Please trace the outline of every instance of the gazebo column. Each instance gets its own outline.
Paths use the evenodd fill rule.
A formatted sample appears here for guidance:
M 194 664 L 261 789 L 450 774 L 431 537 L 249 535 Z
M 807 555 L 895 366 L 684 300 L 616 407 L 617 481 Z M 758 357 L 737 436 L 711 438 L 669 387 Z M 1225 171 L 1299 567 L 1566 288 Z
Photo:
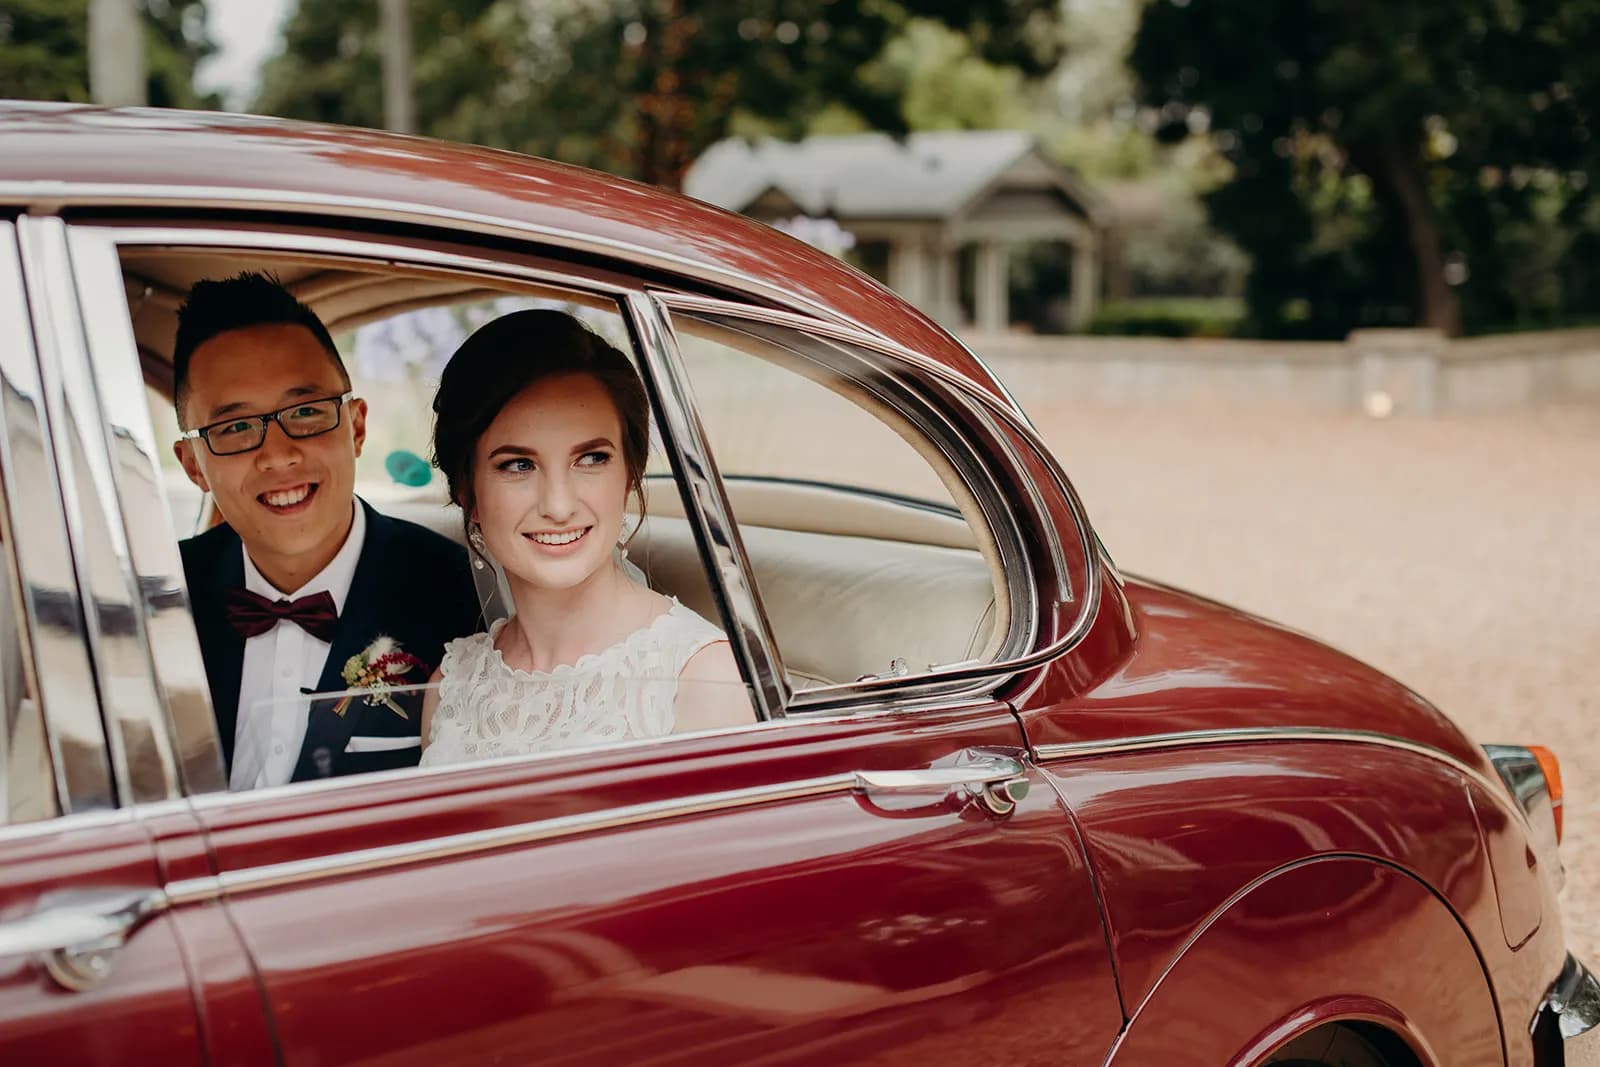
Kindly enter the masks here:
M 957 245 L 942 241 L 935 250 L 932 265 L 930 300 L 923 309 L 943 326 L 954 329 L 960 323 L 961 309 L 959 295 L 959 262 Z
M 1072 245 L 1072 262 L 1068 317 L 1068 327 L 1076 331 L 1086 329 L 1098 306 L 1099 279 L 1098 260 L 1094 234 L 1085 234 Z
M 1008 328 L 1010 319 L 1008 302 L 1009 292 L 1008 247 L 998 240 L 979 242 L 976 263 L 975 293 L 976 297 L 976 327 L 983 332 L 1002 332 Z
M 917 237 L 898 237 L 891 242 L 889 269 L 889 287 L 911 304 L 920 308 L 925 306 L 926 280 L 929 268 L 922 241 Z

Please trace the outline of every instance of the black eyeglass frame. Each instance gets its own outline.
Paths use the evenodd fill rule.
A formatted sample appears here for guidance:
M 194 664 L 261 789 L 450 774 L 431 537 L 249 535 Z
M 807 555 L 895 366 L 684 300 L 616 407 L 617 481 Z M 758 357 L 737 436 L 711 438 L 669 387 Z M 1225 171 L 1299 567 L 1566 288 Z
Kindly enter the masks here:
M 342 410 L 355 396 L 354 390 L 350 390 L 340 394 L 300 400 L 268 413 L 253 415 L 232 416 L 180 434 L 179 438 L 183 440 L 202 439 L 213 456 L 225 457 L 247 454 L 264 446 L 270 423 L 276 422 L 285 435 L 292 439 L 301 440 L 319 436 L 337 429 L 342 421 Z M 309 433 L 294 433 L 279 417 L 297 408 L 330 400 L 336 402 L 334 423 L 326 428 Z M 224 425 L 250 420 L 256 420 L 260 426 L 260 439 L 251 447 L 235 451 L 219 452 L 213 444 L 208 432 Z

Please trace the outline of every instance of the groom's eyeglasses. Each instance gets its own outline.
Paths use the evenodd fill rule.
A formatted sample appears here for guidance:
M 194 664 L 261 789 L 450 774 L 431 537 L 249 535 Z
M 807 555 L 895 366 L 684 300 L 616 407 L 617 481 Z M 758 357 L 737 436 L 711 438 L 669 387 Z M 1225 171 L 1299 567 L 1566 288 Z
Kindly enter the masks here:
M 264 442 L 269 423 L 276 422 L 287 436 L 298 439 L 313 437 L 333 430 L 340 424 L 340 408 L 354 396 L 352 391 L 342 395 L 298 402 L 272 412 L 258 415 L 238 416 L 180 434 L 182 439 L 202 438 L 213 455 L 221 456 L 234 455 L 258 449 Z

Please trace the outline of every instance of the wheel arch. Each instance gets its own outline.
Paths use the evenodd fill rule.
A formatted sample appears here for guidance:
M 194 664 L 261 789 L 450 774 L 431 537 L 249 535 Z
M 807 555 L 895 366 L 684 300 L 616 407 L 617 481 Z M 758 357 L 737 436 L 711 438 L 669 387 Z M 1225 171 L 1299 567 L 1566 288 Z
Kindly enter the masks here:
M 1446 1067 L 1459 1063 L 1505 1063 L 1504 1039 L 1493 990 L 1476 943 L 1458 915 L 1425 882 L 1398 866 L 1369 856 L 1344 854 L 1314 857 L 1273 869 L 1240 890 L 1193 933 L 1137 1007 L 1106 1061 L 1112 1067 L 1150 1062 L 1255 1067 L 1286 1043 L 1323 1028 L 1356 1027 L 1373 1034 L 1389 1051 L 1405 1050 L 1391 1067 Z M 1394 965 L 1394 946 L 1404 946 L 1405 966 Z

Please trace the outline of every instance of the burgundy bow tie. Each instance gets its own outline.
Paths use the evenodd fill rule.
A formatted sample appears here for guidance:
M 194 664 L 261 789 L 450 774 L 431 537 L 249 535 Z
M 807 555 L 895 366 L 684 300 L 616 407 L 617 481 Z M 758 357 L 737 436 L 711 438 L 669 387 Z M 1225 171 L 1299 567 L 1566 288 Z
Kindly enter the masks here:
M 230 588 L 224 595 L 224 604 L 228 621 L 246 639 L 270 631 L 280 620 L 296 623 L 310 635 L 325 642 L 332 643 L 338 619 L 337 607 L 330 593 L 324 591 L 291 601 L 281 599 L 274 601 L 243 588 Z

